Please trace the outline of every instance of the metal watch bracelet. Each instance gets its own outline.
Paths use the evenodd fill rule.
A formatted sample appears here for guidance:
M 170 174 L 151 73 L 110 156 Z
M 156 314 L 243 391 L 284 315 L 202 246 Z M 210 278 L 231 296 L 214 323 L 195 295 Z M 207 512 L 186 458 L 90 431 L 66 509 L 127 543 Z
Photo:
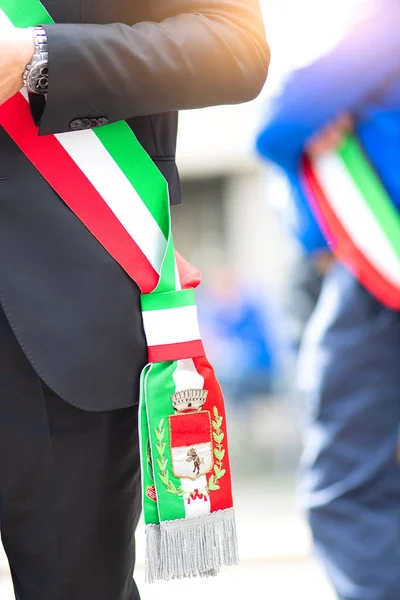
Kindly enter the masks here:
M 46 94 L 48 89 L 48 50 L 46 33 L 43 27 L 33 27 L 34 49 L 34 53 L 31 62 L 27 66 L 23 75 L 23 82 L 30 92 L 40 94 Z

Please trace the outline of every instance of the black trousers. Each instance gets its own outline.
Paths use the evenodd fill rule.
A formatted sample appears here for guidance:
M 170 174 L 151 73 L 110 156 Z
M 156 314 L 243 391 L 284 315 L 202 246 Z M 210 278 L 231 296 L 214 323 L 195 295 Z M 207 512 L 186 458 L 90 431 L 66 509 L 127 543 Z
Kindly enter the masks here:
M 24 355 L 3 313 L 0 308 L 0 520 L 2 540 L 9 560 L 17 600 L 137 600 L 139 596 L 133 580 L 133 571 L 135 556 L 134 535 L 141 509 L 137 407 L 99 413 L 82 411 L 61 400 L 42 382 Z

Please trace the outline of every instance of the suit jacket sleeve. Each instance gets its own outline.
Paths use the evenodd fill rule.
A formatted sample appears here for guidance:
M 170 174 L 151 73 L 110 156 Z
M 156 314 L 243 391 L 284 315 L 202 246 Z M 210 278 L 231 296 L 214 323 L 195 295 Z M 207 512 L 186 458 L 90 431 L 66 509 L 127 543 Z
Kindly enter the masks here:
M 62 24 L 46 25 L 49 51 L 49 92 L 45 106 L 33 106 L 41 135 L 69 131 L 71 121 L 77 118 L 92 118 L 105 117 L 111 122 L 138 116 L 222 104 L 236 103 L 249 100 L 257 95 L 265 82 L 269 61 L 269 51 L 266 41 L 258 0 L 146 0 L 151 6 L 151 19 L 131 26 L 122 24 L 93 25 L 89 24 Z

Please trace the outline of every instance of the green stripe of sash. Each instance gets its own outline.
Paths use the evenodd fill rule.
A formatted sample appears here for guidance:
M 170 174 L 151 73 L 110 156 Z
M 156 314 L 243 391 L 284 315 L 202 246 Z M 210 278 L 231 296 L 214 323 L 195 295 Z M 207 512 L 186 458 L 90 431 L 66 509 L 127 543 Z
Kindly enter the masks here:
M 23 5 L 15 0 L 2 0 L 1 7 L 10 20 L 11 20 L 16 27 L 25 28 L 41 24 L 48 24 L 54 22 L 47 11 L 39 1 L 40 0 L 31 0 L 28 6 Z
M 140 425 L 140 439 L 142 462 L 142 478 L 143 506 L 144 516 L 146 525 L 159 523 L 159 519 L 157 502 L 147 496 L 147 489 L 155 486 L 154 475 L 154 464 L 149 442 L 149 432 L 147 414 L 147 402 L 140 402 L 140 417 L 139 421 Z M 141 374 L 141 379 L 140 383 L 141 389 L 141 398 L 145 397 L 146 389 L 146 380 L 150 373 L 152 366 L 148 364 Z
M 354 135 L 348 135 L 343 141 L 338 153 L 353 180 L 363 196 L 368 206 L 374 215 L 377 222 L 378 222 L 396 254 L 400 259 L 400 216 L 398 211 L 394 205 L 380 180 L 371 167 L 360 146 Z
M 170 309 L 196 305 L 195 295 L 193 289 L 187 289 L 174 292 L 170 292 L 159 294 L 150 294 L 141 296 L 141 305 L 143 311 L 149 311 Z
M 174 247 L 171 229 L 168 184 L 161 173 L 135 137 L 131 129 L 125 122 L 123 121 L 92 130 L 128 179 L 159 226 L 166 239 L 166 251 L 162 265 L 159 283 L 155 291 L 159 294 L 176 288 Z
M 185 518 L 185 507 L 183 498 L 172 491 L 168 492 L 166 481 L 171 482 L 171 490 L 179 490 L 181 484 L 180 480 L 173 475 L 172 466 L 168 416 L 174 414 L 171 399 L 171 395 L 176 391 L 173 376 L 178 364 L 176 361 L 152 364 L 151 375 L 148 379 L 146 390 L 149 396 L 157 398 L 157 402 L 152 403 L 151 409 L 147 413 L 149 429 L 153 448 L 156 448 L 157 456 L 153 456 L 153 462 L 158 503 L 160 521 Z M 160 461 L 167 458 L 165 469 L 161 470 Z M 162 420 L 162 433 L 156 431 L 159 427 Z M 162 437 L 161 443 L 157 436 Z

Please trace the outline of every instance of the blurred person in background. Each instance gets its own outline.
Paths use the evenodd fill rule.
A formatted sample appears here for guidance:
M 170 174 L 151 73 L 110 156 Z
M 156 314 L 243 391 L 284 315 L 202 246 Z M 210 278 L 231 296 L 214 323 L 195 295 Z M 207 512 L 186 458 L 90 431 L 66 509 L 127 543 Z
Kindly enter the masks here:
M 310 256 L 302 252 L 296 258 L 290 270 L 286 292 L 286 300 L 285 305 L 287 317 L 290 321 L 290 325 L 289 329 L 296 356 L 300 348 L 304 333 L 310 318 L 314 310 L 320 295 L 325 272 L 321 267 L 320 261 L 315 259 L 321 259 L 326 253 L 319 252 L 317 257 Z M 329 261 L 333 258 L 331 253 L 327 250 L 326 255 L 326 260 Z
M 300 244 L 294 235 L 290 235 L 290 243 L 294 250 L 284 287 L 283 302 L 281 306 L 283 326 L 286 340 L 286 357 L 290 356 L 290 371 L 289 380 L 293 381 L 292 365 L 296 360 L 305 328 L 314 309 L 320 293 L 325 270 L 328 262 L 333 258 L 329 250 L 325 250 L 326 244 L 319 229 L 312 231 L 316 226 L 314 218 L 305 229 Z M 297 222 L 295 207 L 293 205 L 291 188 L 281 170 L 271 163 L 268 167 L 266 182 L 266 196 L 268 204 L 276 216 L 284 234 L 293 231 Z M 311 237 L 311 242 L 316 233 L 317 239 L 322 241 L 324 250 L 314 254 L 304 251 L 304 244 L 310 243 L 307 236 Z
M 316 549 L 326 568 L 340 600 L 398 600 L 400 593 L 400 468 L 396 458 L 400 417 L 400 315 L 384 306 L 367 292 L 344 266 L 333 261 L 329 248 L 312 214 L 299 180 L 300 162 L 304 150 L 316 155 L 339 144 L 343 135 L 352 126 L 396 207 L 400 208 L 400 38 L 398 31 L 400 4 L 397 0 L 377 0 L 343 39 L 327 53 L 290 74 L 271 106 L 257 141 L 257 148 L 262 156 L 280 166 L 290 181 L 297 210 L 297 234 L 305 250 L 325 276 L 321 294 L 303 340 L 299 365 L 300 386 L 307 395 L 307 420 L 304 440 L 301 491 L 308 512 Z M 314 27 L 328 27 L 329 23 L 313 23 Z

